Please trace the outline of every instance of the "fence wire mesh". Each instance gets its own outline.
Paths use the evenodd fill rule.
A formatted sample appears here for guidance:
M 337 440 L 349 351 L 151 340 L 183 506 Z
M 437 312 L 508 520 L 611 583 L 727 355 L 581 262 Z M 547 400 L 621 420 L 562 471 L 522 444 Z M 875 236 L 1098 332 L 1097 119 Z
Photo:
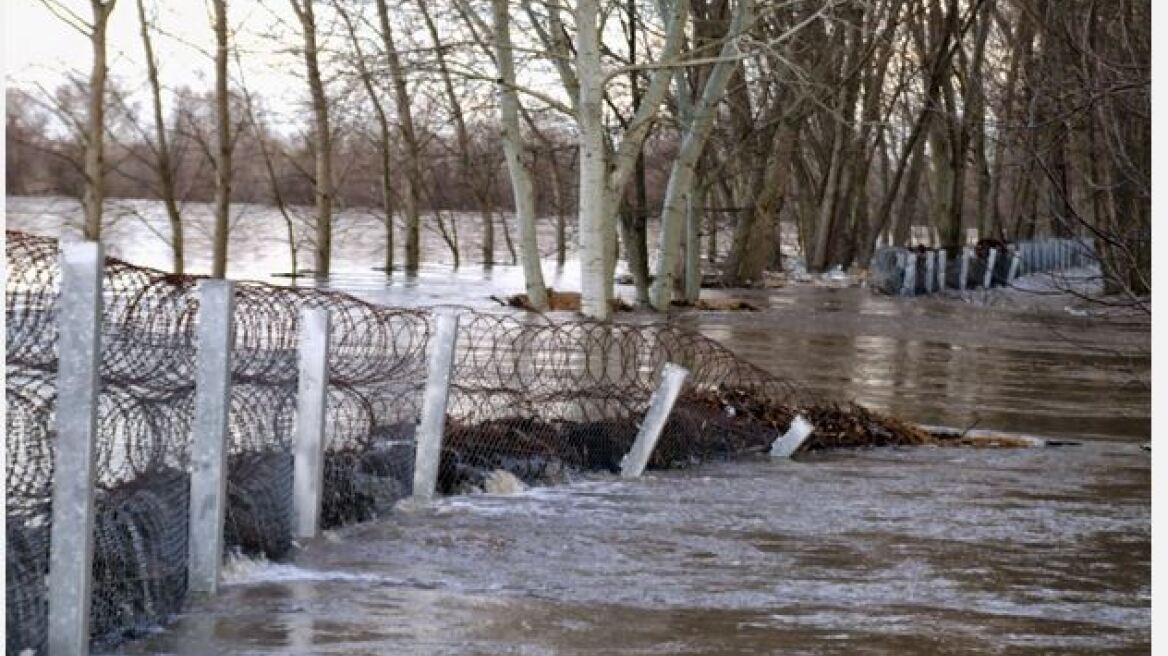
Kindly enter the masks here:
M 578 472 L 616 472 L 634 439 L 663 365 L 671 361 L 691 371 L 649 463 L 650 468 L 678 467 L 766 448 L 802 412 L 818 428 L 806 448 L 928 442 L 921 430 L 854 406 L 814 403 L 791 383 L 740 359 L 714 341 L 666 324 L 626 325 L 462 310 L 439 475 L 439 491 L 453 493 L 481 491 L 492 472 L 503 469 L 532 485 L 562 482 Z M 433 311 L 380 307 L 343 293 L 251 283 L 236 284 L 231 382 L 225 549 L 280 559 L 292 549 L 292 441 L 295 427 L 300 312 L 307 307 L 327 308 L 332 319 L 322 523 L 327 528 L 378 517 L 411 491 L 414 441 L 434 324 Z M 95 535 L 91 624 L 94 641 L 111 645 L 163 621 L 180 608 L 186 593 L 190 447 L 194 402 L 198 279 L 143 268 L 110 258 L 104 270 Z M 56 337 L 54 310 L 59 286 L 58 247 L 54 240 L 8 231 L 6 255 L 7 379 L 7 649 L 44 651 L 47 627 L 46 590 L 53 476 Z

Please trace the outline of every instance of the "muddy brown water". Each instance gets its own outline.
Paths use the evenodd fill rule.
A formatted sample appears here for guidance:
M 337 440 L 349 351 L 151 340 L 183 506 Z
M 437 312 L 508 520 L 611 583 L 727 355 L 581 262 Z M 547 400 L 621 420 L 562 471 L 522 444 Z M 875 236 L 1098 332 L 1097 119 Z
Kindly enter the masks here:
M 686 313 L 674 319 L 718 340 L 741 356 L 822 396 L 857 402 L 923 423 L 986 428 L 1078 440 L 1081 446 L 1040 449 L 878 449 L 817 454 L 788 463 L 754 459 L 655 473 L 636 483 L 597 477 L 509 496 L 479 495 L 448 498 L 417 514 L 398 513 L 313 541 L 289 563 L 233 561 L 221 595 L 194 602 L 169 626 L 121 648 L 124 653 L 385 654 L 540 654 L 1148 653 L 1151 636 L 1150 456 L 1138 447 L 1150 438 L 1150 334 L 1145 324 L 1105 322 L 1063 313 L 982 307 L 944 299 L 905 300 L 876 297 L 861 289 L 792 288 L 733 294 L 764 307 L 760 313 Z M 488 295 L 519 291 L 522 276 L 515 268 L 429 265 L 416 277 L 387 279 L 369 270 L 381 260 L 371 224 L 354 220 L 338 239 L 338 271 L 329 284 L 379 302 L 415 305 L 446 303 L 489 306 Z M 258 209 L 242 218 L 232 246 L 249 253 L 231 275 L 263 279 L 287 259 L 279 239 L 256 237 L 277 219 Z M 110 239 L 120 257 L 165 267 L 158 240 L 130 222 Z M 9 225 L 55 235 L 58 219 L 46 218 L 45 200 L 9 199 Z M 575 288 L 575 269 L 547 266 L 549 280 L 557 288 Z M 442 244 L 429 234 L 427 252 L 442 259 Z

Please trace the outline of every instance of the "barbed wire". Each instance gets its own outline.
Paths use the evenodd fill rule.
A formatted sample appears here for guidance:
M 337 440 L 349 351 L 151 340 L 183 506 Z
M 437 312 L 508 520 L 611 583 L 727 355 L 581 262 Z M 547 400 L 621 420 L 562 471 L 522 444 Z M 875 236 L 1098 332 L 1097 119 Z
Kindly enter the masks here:
M 923 441 L 919 430 L 858 408 L 812 403 L 791 383 L 739 358 L 713 340 L 668 324 L 627 325 L 458 309 L 460 322 L 438 483 L 443 493 L 482 491 L 490 474 L 502 468 L 530 484 L 558 484 L 581 472 L 615 472 L 633 442 L 662 368 L 671 361 L 691 371 L 648 466 L 676 467 L 765 449 L 800 412 L 812 415 L 818 430 L 807 448 Z M 415 441 L 436 310 L 381 307 L 341 292 L 243 282 L 236 284 L 230 403 L 225 543 L 228 550 L 281 558 L 291 551 L 292 443 L 295 425 L 301 311 L 324 307 L 331 317 L 323 514 L 325 528 L 383 516 L 411 489 Z M 186 592 L 190 449 L 194 403 L 199 277 L 173 275 L 108 258 L 104 272 L 96 469 L 96 504 L 92 631 L 96 642 L 113 644 L 161 622 L 180 608 Z M 46 589 L 53 475 L 56 342 L 55 306 L 59 292 L 58 246 L 55 240 L 8 231 L 6 255 L 7 379 L 7 555 L 8 651 L 44 650 L 47 631 Z

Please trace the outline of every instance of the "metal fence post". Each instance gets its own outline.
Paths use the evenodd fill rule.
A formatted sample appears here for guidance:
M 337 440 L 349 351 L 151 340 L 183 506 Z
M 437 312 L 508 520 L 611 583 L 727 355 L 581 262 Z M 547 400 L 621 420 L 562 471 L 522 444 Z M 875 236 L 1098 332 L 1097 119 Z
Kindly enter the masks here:
M 675 403 L 685 379 L 690 374 L 688 370 L 672 363 L 667 363 L 663 368 L 659 385 L 650 398 L 647 412 L 632 446 L 622 460 L 621 467 L 621 478 L 636 478 L 642 475 Z
M 305 308 L 301 314 L 301 322 L 296 431 L 295 435 L 293 499 L 295 536 L 299 538 L 313 538 L 319 536 L 323 479 L 325 440 L 325 424 L 329 378 L 328 365 L 328 351 L 330 332 L 330 318 L 326 308 Z
M 925 291 L 927 294 L 931 294 L 934 286 L 935 266 L 936 256 L 935 251 L 930 250 L 926 255 L 925 270 Z
M 432 499 L 436 491 L 446 410 L 448 401 L 450 380 L 453 368 L 459 318 L 454 312 L 442 312 L 436 318 L 436 327 L 429 358 L 427 384 L 424 392 L 421 421 L 416 432 L 417 438 L 413 491 L 414 497 L 420 500 Z
M 48 653 L 52 656 L 88 654 L 94 527 L 94 489 L 97 430 L 97 408 L 100 384 L 103 253 L 102 246 L 94 241 L 62 245 L 60 256 L 61 281 L 56 313 L 58 332 L 58 364 L 55 418 L 57 431 L 52 496 L 52 519 L 48 582 Z
M 938 264 L 937 267 L 937 282 L 939 291 L 944 291 L 947 280 L 947 253 L 944 249 L 937 251 Z
M 959 289 L 964 292 L 967 288 L 969 267 L 971 256 L 970 250 L 968 246 L 962 248 L 962 251 L 959 274 Z
M 990 289 L 992 285 L 993 279 L 994 268 L 996 264 L 997 254 L 997 248 L 991 248 L 988 254 L 983 286 L 986 289 Z
M 233 338 L 234 283 L 224 280 L 202 280 L 198 287 L 199 308 L 197 331 L 197 361 L 195 387 L 195 408 L 192 430 L 190 497 L 188 585 L 192 592 L 215 593 L 219 582 L 223 549 L 223 532 L 226 504 L 226 467 L 229 444 L 229 419 Z

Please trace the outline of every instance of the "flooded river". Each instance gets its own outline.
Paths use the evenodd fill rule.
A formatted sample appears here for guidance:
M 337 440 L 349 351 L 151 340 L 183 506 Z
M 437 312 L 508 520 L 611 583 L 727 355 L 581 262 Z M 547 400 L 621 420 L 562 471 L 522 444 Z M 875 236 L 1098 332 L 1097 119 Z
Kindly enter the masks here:
M 760 313 L 686 313 L 675 319 L 717 340 L 741 356 L 824 397 L 857 402 L 923 423 L 1005 430 L 1082 441 L 1079 446 L 1027 450 L 881 449 L 827 453 L 781 464 L 761 459 L 712 464 L 686 471 L 656 472 L 636 483 L 596 477 L 508 496 L 481 495 L 447 498 L 421 514 L 398 514 L 336 532 L 308 545 L 290 563 L 233 562 L 222 594 L 193 604 L 165 630 L 122 648 L 127 653 L 461 654 L 684 653 L 1145 653 L 1151 648 L 1150 456 L 1138 447 L 1150 438 L 1150 334 L 1145 324 L 1096 321 L 1067 313 L 981 307 L 952 300 L 882 298 L 859 289 L 797 286 L 737 294 L 763 307 Z M 437 235 L 426 235 L 426 251 L 435 261 L 413 278 L 371 272 L 381 259 L 376 221 L 355 214 L 338 229 L 336 274 L 328 284 L 382 303 L 490 305 L 489 295 L 518 292 L 522 283 L 517 269 L 501 265 L 488 272 L 469 262 L 453 274 Z M 233 239 L 234 277 L 262 278 L 287 269 L 287 250 L 276 237 L 277 218 L 258 209 L 242 217 Z M 111 233 L 111 250 L 129 261 L 166 267 L 163 243 L 129 218 Z M 45 200 L 9 199 L 8 226 L 56 235 L 58 220 L 45 217 Z M 578 288 L 572 262 L 561 272 L 545 266 L 552 287 Z M 478 253 L 474 232 L 467 228 L 464 249 Z M 190 265 L 198 273 L 209 259 L 198 254 Z

